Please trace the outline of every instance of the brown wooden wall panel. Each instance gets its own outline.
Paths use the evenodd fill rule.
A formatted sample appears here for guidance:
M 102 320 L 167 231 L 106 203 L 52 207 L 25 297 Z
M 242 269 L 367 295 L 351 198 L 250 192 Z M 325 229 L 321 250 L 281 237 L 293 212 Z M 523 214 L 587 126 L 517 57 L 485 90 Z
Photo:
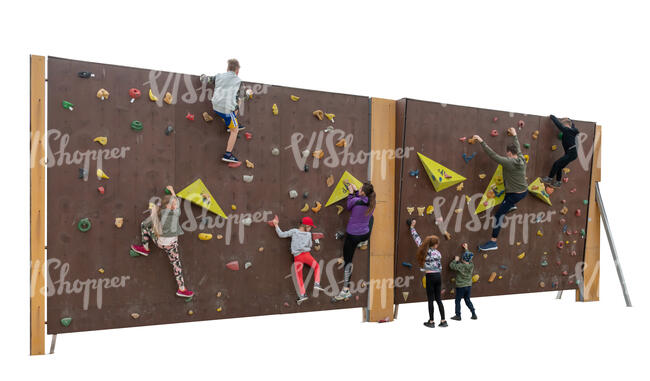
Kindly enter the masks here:
M 322 286 L 342 281 L 342 271 L 337 264 L 328 274 L 326 266 L 342 254 L 342 242 L 334 239 L 335 231 L 345 230 L 347 211 L 338 216 L 334 206 L 323 207 L 334 187 L 327 188 L 326 179 L 331 173 L 337 182 L 345 169 L 364 182 L 368 175 L 368 162 L 330 167 L 309 158 L 307 174 L 299 168 L 289 147 L 292 135 L 299 132 L 305 135 L 299 150 L 306 149 L 312 134 L 326 138 L 331 135 L 322 131 L 332 123 L 315 119 L 311 113 L 318 108 L 336 114 L 334 127 L 354 137 L 346 149 L 350 152 L 369 151 L 369 99 L 364 97 L 250 83 L 244 85 L 257 90 L 252 100 L 246 100 L 240 121 L 253 136 L 250 142 L 241 134 L 233 153 L 242 161 L 249 159 L 256 168 L 229 168 L 220 160 L 228 135 L 221 119 L 206 123 L 200 114 L 213 109 L 207 96 L 192 102 L 189 88 L 202 89 L 198 76 L 161 72 L 156 84 L 161 89 L 168 78 L 179 81 L 174 104 L 156 103 L 148 99 L 150 70 L 69 60 L 49 57 L 48 66 L 48 115 L 49 143 L 54 155 L 49 161 L 47 189 L 48 195 L 48 257 L 49 263 L 48 334 L 191 321 L 366 306 L 367 294 L 362 290 L 346 303 L 332 304 L 328 295 L 312 296 L 313 278 L 308 284 L 310 299 L 298 307 L 295 302 L 296 292 L 289 276 L 292 263 L 288 239 L 279 239 L 272 228 L 262 221 L 243 228 L 243 242 L 239 241 L 239 214 L 260 212 L 279 215 L 283 230 L 295 227 L 303 215 L 313 216 L 319 232 L 325 233 L 321 250 L 311 252 L 318 261 L 324 260 Z M 225 224 L 187 231 L 180 238 L 181 258 L 187 287 L 197 293 L 190 303 L 175 295 L 176 285 L 167 257 L 156 247 L 148 257 L 129 257 L 129 245 L 139 242 L 139 226 L 151 196 L 161 197 L 166 184 L 172 184 L 177 192 L 200 177 L 224 211 L 231 216 Z M 79 163 L 57 163 L 62 139 L 69 139 L 64 152 L 69 153 L 125 148 L 125 158 L 103 160 L 100 166 L 111 179 L 98 181 L 95 175 L 98 163 L 90 159 L 87 180 L 78 179 Z M 83 292 L 58 292 L 61 285 L 82 286 L 78 281 L 127 277 L 123 287 L 103 289 L 100 309 L 96 289 L 90 289 L 85 309 Z M 352 281 L 356 284 L 369 278 L 368 251 L 357 251 Z M 183 203 L 181 224 L 203 221 L 201 208 Z M 311 151 L 321 145 L 327 157 L 345 155 L 342 148 L 327 149 L 324 142 L 315 141 Z M 324 205 L 319 214 L 299 212 L 305 202 L 313 206 L 316 200 Z M 89 217 L 93 228 L 85 234 L 77 230 L 77 221 Z M 200 232 L 226 236 L 220 240 L 200 241 L 197 237 Z M 132 104 L 127 92 L 133 87 L 140 89 L 143 95 Z M 94 96 L 101 87 L 111 92 L 109 100 L 101 101 Z M 242 267 L 239 271 L 228 270 L 224 264 L 237 259 Z M 141 120 L 145 128 L 138 132 L 129 128 L 133 120 Z M 104 148 L 92 140 L 98 136 L 108 136 L 108 143 Z M 76 75 L 81 71 L 94 72 L 95 78 L 83 79 Z M 61 104 L 64 99 L 75 104 L 74 111 L 65 110 Z M 62 317 L 72 317 L 72 323 L 67 328 L 58 323 Z M 120 230 L 113 225 L 116 217 L 124 217 L 124 225 Z M 255 175 L 252 183 L 243 183 L 243 174 Z M 293 188 L 300 194 L 298 198 L 290 199 L 288 193 Z M 169 124 L 175 131 L 170 137 L 163 133 Z M 61 283 L 61 266 L 66 266 L 68 272 Z M 184 118 L 188 111 L 196 116 L 194 122 Z M 280 109 L 277 117 L 271 113 L 273 103 Z M 274 146 L 281 150 L 279 157 L 270 154 Z M 297 103 L 289 99 L 292 94 L 302 97 Z M 105 195 L 98 194 L 97 186 L 105 186 Z M 252 262 L 252 267 L 244 269 L 245 262 Z M 131 318 L 132 312 L 141 315 L 138 319 Z M 211 222 L 216 216 L 208 213 Z
M 398 101 L 397 124 L 398 145 L 415 150 L 397 166 L 397 181 L 401 183 L 397 205 L 397 228 L 396 277 L 413 277 L 408 286 L 396 287 L 395 303 L 405 303 L 404 292 L 409 292 L 406 302 L 417 302 L 427 300 L 421 280 L 423 276 L 416 263 L 416 246 L 405 224 L 408 217 L 407 207 L 424 207 L 436 204 L 436 198 L 443 202 L 433 215 L 418 216 L 417 210 L 410 216 L 418 220 L 416 229 L 422 237 L 433 234 L 441 237 L 440 250 L 443 256 L 443 298 L 454 298 L 450 291 L 455 287 L 451 280 L 455 275 L 448 267 L 454 256 L 461 254 L 460 244 L 467 242 L 474 253 L 475 273 L 480 276 L 479 281 L 473 285 L 472 296 L 486 296 L 578 288 L 570 274 L 574 274 L 575 264 L 584 258 L 585 240 L 578 234 L 564 235 L 559 220 L 564 217 L 571 232 L 587 229 L 587 206 L 582 201 L 588 199 L 591 174 L 591 157 L 582 168 L 579 159 L 569 165 L 569 181 L 551 195 L 553 206 L 549 206 L 530 194 L 518 204 L 518 210 L 507 216 L 528 216 L 534 222 L 533 215 L 542 212 L 551 219 L 547 222 L 529 223 L 527 233 L 521 224 L 517 224 L 510 241 L 511 228 L 507 226 L 502 229 L 499 239 L 499 250 L 490 252 L 484 257 L 476 247 L 490 238 L 491 227 L 485 228 L 486 215 L 491 215 L 496 211 L 490 211 L 479 214 L 480 230 L 471 229 L 472 215 L 497 166 L 482 150 L 479 144 L 472 145 L 460 142 L 460 137 L 478 134 L 498 153 L 505 154 L 505 146 L 513 139 L 505 135 L 508 127 L 516 127 L 520 119 L 526 124 L 518 133 L 523 152 L 531 157 L 526 170 L 529 184 L 536 178 L 548 175 L 551 165 L 563 152 L 557 129 L 547 117 L 442 104 L 408 99 Z M 439 192 L 435 191 L 416 153 L 418 152 L 467 178 L 460 192 L 453 186 Z M 588 153 L 593 144 L 595 123 L 576 121 L 576 126 L 588 136 L 583 146 Z M 475 152 L 476 156 L 466 164 L 462 153 L 470 155 Z M 488 283 L 492 271 L 503 278 Z M 556 247 L 559 240 L 570 242 L 561 250 Z M 479 197 L 467 205 L 464 195 Z M 409 176 L 410 170 L 420 170 L 419 178 Z M 569 210 L 566 216 L 559 215 L 559 211 L 566 205 Z M 443 236 L 445 229 L 451 233 L 453 239 L 447 240 Z M 531 137 L 534 130 L 541 131 L 536 141 Z M 499 137 L 489 136 L 493 128 L 498 131 Z M 477 176 L 481 173 L 487 174 L 483 181 Z M 548 263 L 547 267 L 540 265 L 545 257 Z M 527 253 L 523 259 L 516 258 L 522 252 Z M 559 146 L 555 152 L 551 151 L 552 144 Z M 576 209 L 581 209 L 581 217 L 575 215 Z M 403 265 L 404 261 L 413 264 L 412 268 Z M 522 146 L 526 143 L 532 145 L 528 150 Z M 454 209 L 462 209 L 462 213 L 456 214 Z M 542 237 L 537 235 L 538 229 L 543 233 Z M 540 288 L 540 282 L 544 282 L 545 288 Z M 439 216 L 444 221 L 436 223 Z M 569 276 L 561 275 L 566 270 Z

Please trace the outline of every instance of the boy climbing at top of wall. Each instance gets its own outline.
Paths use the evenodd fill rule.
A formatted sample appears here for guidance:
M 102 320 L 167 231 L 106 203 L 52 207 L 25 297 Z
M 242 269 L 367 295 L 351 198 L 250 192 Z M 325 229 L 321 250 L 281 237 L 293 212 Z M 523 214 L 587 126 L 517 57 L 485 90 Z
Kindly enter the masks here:
M 463 243 L 462 247 L 464 251 L 461 257 L 457 256 L 455 258 L 450 264 L 450 268 L 457 273 L 456 277 L 455 316 L 451 317 L 452 320 L 460 321 L 461 319 L 460 300 L 464 300 L 467 306 L 472 314 L 471 319 L 476 321 L 477 317 L 474 307 L 470 299 L 471 289 L 473 280 L 472 280 L 474 265 L 472 262 L 473 254 L 468 249 L 468 243 Z
M 520 147 L 520 145 L 515 128 L 510 128 L 507 133 L 513 137 L 513 144 L 506 146 L 506 156 L 497 155 L 483 140 L 480 136 L 476 135 L 473 138 L 478 141 L 485 152 L 489 157 L 502 166 L 505 191 L 505 196 L 502 203 L 497 211 L 495 215 L 495 222 L 491 240 L 478 247 L 482 251 L 498 250 L 497 239 L 506 214 L 517 209 L 515 205 L 525 197 L 528 192 L 528 186 L 526 178 L 526 161 Z
M 281 238 L 291 237 L 291 241 L 290 250 L 294 260 L 294 267 L 299 290 L 297 304 L 299 305 L 304 301 L 308 299 L 305 288 L 302 272 L 302 268 L 306 264 L 314 270 L 314 289 L 322 291 L 326 291 L 320 285 L 320 279 L 321 275 L 319 263 L 312 257 L 310 253 L 312 245 L 312 236 L 311 229 L 315 227 L 313 220 L 309 217 L 302 217 L 301 224 L 298 228 L 291 229 L 285 232 L 279 228 L 279 220 L 276 215 L 272 221 L 277 234 Z
M 559 119 L 551 114 L 550 118 L 553 122 L 555 126 L 559 129 L 562 136 L 562 143 L 565 153 L 562 157 L 555 161 L 547 177 L 542 178 L 542 181 L 546 183 L 551 184 L 556 188 L 561 186 L 562 182 L 562 171 L 566 166 L 577 158 L 577 149 L 576 138 L 580 131 L 575 126 L 572 120 L 568 118 Z M 555 181 L 552 180 L 555 176 Z
M 239 103 L 242 98 L 240 95 L 241 85 L 241 80 L 238 76 L 240 66 L 238 60 L 234 59 L 229 59 L 227 67 L 227 72 L 218 74 L 212 77 L 201 75 L 201 81 L 204 83 L 214 83 L 214 89 L 213 96 L 211 100 L 215 113 L 222 118 L 230 134 L 227 144 L 226 151 L 221 160 L 229 163 L 237 163 L 240 161 L 232 154 L 237 138 L 238 132 L 245 128 L 239 125 L 237 118 L 239 110 Z

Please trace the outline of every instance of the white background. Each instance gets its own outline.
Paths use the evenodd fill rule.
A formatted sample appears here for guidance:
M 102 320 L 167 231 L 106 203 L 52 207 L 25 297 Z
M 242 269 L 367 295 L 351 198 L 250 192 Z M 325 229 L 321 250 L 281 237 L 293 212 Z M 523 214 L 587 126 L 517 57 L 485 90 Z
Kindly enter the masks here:
M 579 377 L 646 377 L 649 309 L 647 299 L 648 250 L 646 213 L 648 202 L 647 149 L 649 73 L 648 40 L 650 33 L 647 10 L 634 2 L 582 2 L 569 5 L 567 1 L 521 2 L 428 2 L 332 1 L 283 3 L 279 1 L 190 2 L 82 1 L 39 2 L 4 2 L 1 19 L 2 51 L 0 101 L 2 109 L 2 180 L 3 290 L 0 371 L 19 379 L 168 379 L 356 379 L 372 377 L 383 379 L 539 379 Z M 480 320 L 453 322 L 445 329 L 427 329 L 421 326 L 427 315 L 425 303 L 402 306 L 398 320 L 389 324 L 362 324 L 360 309 L 91 332 L 59 336 L 56 355 L 28 358 L 29 348 L 29 151 L 29 53 L 195 74 L 221 72 L 228 58 L 237 57 L 242 64 L 240 75 L 243 80 L 396 99 L 404 97 L 543 115 L 554 114 L 603 124 L 603 193 L 634 307 L 626 309 L 603 230 L 600 303 L 575 303 L 571 292 L 558 302 L 554 292 L 474 299 Z M 446 301 L 449 316 L 454 302 Z

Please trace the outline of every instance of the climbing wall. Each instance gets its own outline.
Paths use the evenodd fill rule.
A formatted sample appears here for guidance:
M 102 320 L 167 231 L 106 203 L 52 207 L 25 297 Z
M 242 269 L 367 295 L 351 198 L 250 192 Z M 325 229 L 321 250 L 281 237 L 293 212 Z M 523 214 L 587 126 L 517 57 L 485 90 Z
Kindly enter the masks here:
M 290 239 L 280 239 L 266 221 L 278 214 L 282 230 L 297 226 L 301 217 L 310 216 L 323 236 L 320 250 L 311 252 L 323 264 L 322 286 L 328 287 L 342 279 L 342 270 L 335 260 L 342 255 L 342 241 L 335 239 L 336 232 L 344 230 L 348 212 L 338 213 L 341 202 L 324 207 L 345 170 L 362 182 L 368 177 L 367 160 L 350 160 L 351 152 L 369 151 L 369 98 L 252 83 L 243 84 L 254 93 L 244 104 L 239 122 L 247 127 L 241 132 L 233 153 L 245 164 L 232 169 L 220 160 L 228 137 L 223 122 L 213 114 L 209 96 L 196 76 L 61 59 L 48 58 L 48 122 L 50 155 L 47 177 L 48 334 L 271 314 L 366 306 L 368 295 L 361 290 L 345 303 L 332 304 L 327 294 L 312 295 L 313 275 L 307 284 L 310 299 L 298 307 L 291 273 L 292 257 L 289 252 Z M 183 201 L 181 222 L 186 233 L 180 237 L 180 254 L 186 286 L 196 294 L 190 301 L 174 295 L 177 287 L 167 256 L 155 247 L 149 256 L 131 256 L 129 246 L 140 242 L 140 223 L 146 216 L 150 197 L 163 197 L 165 185 L 172 184 L 178 193 L 199 178 L 229 219 L 224 220 L 196 205 Z M 368 251 L 357 251 L 352 282 L 359 284 L 368 279 Z M 312 113 L 318 109 L 335 115 L 334 121 L 317 119 Z M 78 223 L 87 217 L 91 229 L 81 232 Z M 130 88 L 137 88 L 142 94 L 131 103 Z M 310 150 L 305 167 L 299 160 L 303 150 Z M 96 95 L 101 88 L 109 93 L 104 101 Z M 327 163 L 327 159 L 347 157 L 346 162 Z M 211 240 L 199 240 L 199 233 L 213 234 Z M 292 149 L 292 136 L 305 135 Z M 166 91 L 171 93 L 171 105 L 163 101 Z M 202 113 L 207 111 L 214 120 L 206 123 Z M 107 137 L 106 146 L 94 141 L 98 137 Z M 90 78 L 78 77 L 81 71 L 94 73 Z M 157 102 L 150 100 L 148 92 L 153 87 Z M 98 179 L 96 169 L 101 169 L 108 178 Z M 323 149 L 323 158 L 317 160 L 312 154 Z M 346 137 L 346 147 L 334 145 Z M 244 175 L 253 177 L 252 182 L 244 182 Z M 116 218 L 124 219 L 120 228 L 116 224 Z M 247 217 L 252 218 L 250 226 L 243 224 Z M 297 198 L 290 198 L 290 190 L 295 190 Z M 157 75 L 156 87 L 149 81 Z M 321 202 L 320 211 L 311 210 Z
M 499 238 L 499 250 L 481 254 L 476 248 L 491 237 L 491 226 L 486 226 L 486 219 L 497 211 L 490 207 L 504 197 L 499 194 L 504 186 L 498 180 L 491 194 L 483 198 L 498 167 L 483 151 L 478 142 L 470 145 L 469 138 L 478 133 L 498 154 L 505 155 L 506 147 L 512 140 L 506 132 L 509 127 L 516 127 L 524 155 L 529 155 L 526 178 L 529 184 L 547 175 L 553 162 L 563 155 L 559 132 L 548 117 L 449 105 L 402 98 L 397 106 L 397 145 L 406 149 L 411 146 L 410 155 L 396 163 L 396 183 L 399 196 L 396 208 L 397 223 L 396 252 L 396 278 L 412 277 L 409 283 L 395 288 L 395 303 L 426 301 L 426 295 L 422 280 L 424 273 L 420 271 L 416 259 L 416 246 L 405 223 L 408 217 L 417 219 L 416 229 L 422 238 L 434 234 L 440 237 L 443 271 L 443 298 L 453 298 L 455 274 L 448 267 L 454 256 L 462 254 L 461 244 L 466 241 L 474 253 L 475 273 L 472 296 L 483 296 L 574 289 L 581 280 L 573 276 L 576 264 L 584 259 L 585 240 L 581 234 L 582 229 L 586 230 L 591 168 L 591 157 L 576 160 L 568 166 L 570 172 L 563 174 L 567 182 L 550 194 L 551 206 L 530 193 L 507 218 L 517 220 L 502 229 Z M 595 123 L 575 121 L 576 127 L 588 136 L 583 145 L 586 156 L 593 146 Z M 436 185 L 429 179 L 423 160 L 430 164 Z M 547 191 L 542 187 L 537 187 L 535 192 Z

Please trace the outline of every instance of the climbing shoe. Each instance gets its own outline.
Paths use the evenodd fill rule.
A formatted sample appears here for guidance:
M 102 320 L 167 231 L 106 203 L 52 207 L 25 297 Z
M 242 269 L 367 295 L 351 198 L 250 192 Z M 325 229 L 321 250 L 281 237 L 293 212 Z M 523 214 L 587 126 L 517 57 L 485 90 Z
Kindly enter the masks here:
M 553 179 L 550 177 L 544 177 L 540 180 L 545 183 L 549 183 L 549 184 L 553 182 Z
M 423 325 L 429 328 L 435 328 L 435 323 L 427 321 L 428 322 L 424 322 Z
M 320 283 L 314 283 L 313 289 L 325 292 L 326 290 L 322 287 L 321 287 Z
M 297 302 L 297 305 L 301 305 L 301 303 L 308 299 L 307 295 L 305 294 L 300 296 L 299 296 L 296 302 Z
M 452 320 L 461 321 L 461 317 L 458 315 L 453 315 L 455 316 L 451 317 Z
M 143 245 L 131 245 L 131 249 L 139 254 L 144 256 L 148 256 L 150 252 L 150 251 L 146 249 Z
M 342 290 L 340 293 L 332 298 L 332 302 L 334 302 L 347 301 L 351 296 L 351 294 L 349 290 Z
M 179 288 L 176 293 L 177 296 L 185 298 L 189 298 L 193 297 L 194 293 L 193 292 L 186 289 L 184 290 L 180 290 Z
M 552 186 L 556 188 L 557 188 L 561 187 L 562 183 L 562 181 L 557 181 L 553 182 Z
M 481 251 L 490 251 L 497 250 L 498 248 L 498 246 L 496 242 L 492 241 L 489 241 L 480 246 L 479 244 L 478 249 Z
M 477 316 L 474 312 L 471 317 L 472 320 L 477 320 Z
M 223 155 L 222 160 L 222 161 L 232 163 L 239 163 L 239 160 L 231 153 L 227 153 Z

